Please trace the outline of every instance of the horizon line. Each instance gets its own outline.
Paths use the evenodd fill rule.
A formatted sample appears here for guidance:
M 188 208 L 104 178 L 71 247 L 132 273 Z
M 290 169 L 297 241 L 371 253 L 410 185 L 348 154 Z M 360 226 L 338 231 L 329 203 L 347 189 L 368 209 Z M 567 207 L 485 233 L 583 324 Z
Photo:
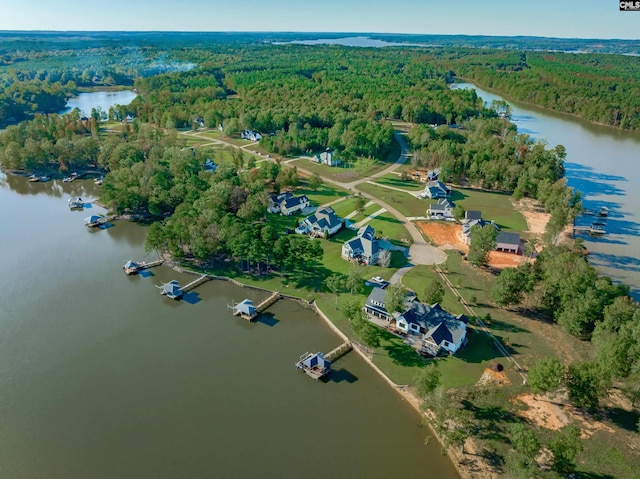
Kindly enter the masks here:
M 6 30 L 0 29 L 0 34 L 10 33 L 35 34 L 76 34 L 80 33 L 89 34 L 111 33 L 116 34 L 155 34 L 233 34 L 295 34 L 318 35 L 324 34 L 353 36 L 372 35 L 389 35 L 413 37 L 420 36 L 449 37 L 475 37 L 515 39 L 521 38 L 532 39 L 565 40 L 623 41 L 628 42 L 640 41 L 640 38 L 588 37 L 571 37 L 524 35 L 501 35 L 458 33 L 414 33 L 355 31 L 303 31 L 281 30 L 230 30 L 226 31 L 180 30 L 44 30 L 38 29 Z

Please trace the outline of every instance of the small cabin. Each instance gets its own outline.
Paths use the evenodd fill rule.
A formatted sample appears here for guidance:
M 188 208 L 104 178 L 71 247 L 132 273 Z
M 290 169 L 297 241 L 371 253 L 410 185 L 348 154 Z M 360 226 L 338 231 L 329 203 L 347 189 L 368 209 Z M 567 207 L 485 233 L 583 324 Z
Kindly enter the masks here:
M 257 308 L 251 300 L 246 299 L 234 306 L 233 310 L 233 314 L 235 315 L 251 321 L 257 316 L 258 312 Z
M 325 358 L 325 357 L 321 352 L 315 353 L 309 353 L 307 352 L 300 357 L 300 360 L 296 363 L 296 367 L 300 370 L 304 371 L 305 373 L 316 380 L 330 373 L 331 369 L 331 362 Z
M 161 294 L 170 298 L 176 300 L 181 298 L 183 294 L 182 289 L 178 281 L 174 280 L 166 283 L 159 287 Z

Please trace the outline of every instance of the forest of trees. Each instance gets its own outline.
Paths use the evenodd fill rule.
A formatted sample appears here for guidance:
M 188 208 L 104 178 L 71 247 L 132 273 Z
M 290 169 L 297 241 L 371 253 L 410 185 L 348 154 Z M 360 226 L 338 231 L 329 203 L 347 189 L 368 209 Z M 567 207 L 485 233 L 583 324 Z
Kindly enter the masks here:
M 640 60 L 637 56 L 563 53 L 553 52 L 483 51 L 466 49 L 442 55 L 438 61 L 443 67 L 452 69 L 457 76 L 471 80 L 481 86 L 495 89 L 506 96 L 557 111 L 576 115 L 589 121 L 626 129 L 640 130 L 640 87 L 637 80 L 640 75 Z

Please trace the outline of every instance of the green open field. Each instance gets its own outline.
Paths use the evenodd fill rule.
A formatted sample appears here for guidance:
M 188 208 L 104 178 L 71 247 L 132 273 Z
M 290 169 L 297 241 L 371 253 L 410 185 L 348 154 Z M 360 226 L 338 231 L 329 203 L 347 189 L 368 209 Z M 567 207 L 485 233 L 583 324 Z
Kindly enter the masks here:
M 415 181 L 409 180 L 403 180 L 398 174 L 390 173 L 375 179 L 373 181 L 380 184 L 412 191 L 420 191 L 424 189 L 425 185 L 426 184 Z
M 299 159 L 291 162 L 290 165 L 316 173 L 322 176 L 338 182 L 351 182 L 374 174 L 388 167 L 397 161 L 401 153 L 400 145 L 394 141 L 392 150 L 384 161 L 361 158 L 352 164 L 346 165 L 342 164 L 334 167 L 318 164 L 307 159 Z
M 460 204 L 467 209 L 481 211 L 483 219 L 488 220 L 494 220 L 501 228 L 509 230 L 520 231 L 527 230 L 527 225 L 525 220 L 521 213 L 515 210 L 511 202 L 511 197 L 506 194 L 470 189 L 457 188 L 452 190 L 451 199 L 454 203 Z
M 305 194 L 309 199 L 312 202 L 316 205 L 322 205 L 333 201 L 342 197 L 348 196 L 350 194 L 345 190 L 341 189 L 332 185 L 323 184 L 315 191 L 310 189 L 306 180 L 300 180 L 300 185 L 296 190 L 296 194 Z
M 338 216 L 343 218 L 347 215 L 354 211 L 355 207 L 355 198 L 348 198 L 333 205 L 332 207 Z
M 426 210 L 430 204 L 430 200 L 419 199 L 411 195 L 411 194 L 380 187 L 370 183 L 363 183 L 356 186 L 357 189 L 370 194 L 394 207 L 401 213 L 406 216 L 412 217 L 417 216 L 425 216 Z

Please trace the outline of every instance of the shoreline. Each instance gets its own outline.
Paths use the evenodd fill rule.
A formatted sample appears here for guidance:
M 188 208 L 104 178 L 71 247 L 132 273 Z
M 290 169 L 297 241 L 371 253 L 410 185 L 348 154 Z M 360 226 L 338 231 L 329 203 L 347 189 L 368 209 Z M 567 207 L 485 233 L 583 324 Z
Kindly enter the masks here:
M 251 289 L 267 293 L 279 293 L 283 299 L 291 300 L 311 309 L 319 316 L 332 332 L 336 334 L 341 340 L 352 344 L 354 352 L 359 355 L 384 382 L 401 396 L 403 400 L 407 402 L 424 421 L 424 425 L 428 428 L 430 435 L 434 437 L 443 448 L 445 442 L 435 431 L 429 422 L 434 420 L 435 415 L 429 410 L 422 410 L 422 402 L 412 391 L 408 385 L 399 385 L 392 381 L 371 359 L 363 349 L 362 345 L 348 337 L 341 329 L 336 326 L 318 305 L 316 301 L 310 302 L 300 297 L 248 284 L 243 283 L 233 278 L 206 273 L 200 273 L 186 268 L 174 261 L 169 260 L 164 264 L 178 272 L 196 275 L 206 274 L 209 280 L 218 280 L 230 282 L 238 287 Z M 483 474 L 479 475 L 465 468 L 463 464 L 464 458 L 455 448 L 449 447 L 446 452 L 449 460 L 461 479 L 474 479 L 498 477 L 493 474 L 489 475 Z

